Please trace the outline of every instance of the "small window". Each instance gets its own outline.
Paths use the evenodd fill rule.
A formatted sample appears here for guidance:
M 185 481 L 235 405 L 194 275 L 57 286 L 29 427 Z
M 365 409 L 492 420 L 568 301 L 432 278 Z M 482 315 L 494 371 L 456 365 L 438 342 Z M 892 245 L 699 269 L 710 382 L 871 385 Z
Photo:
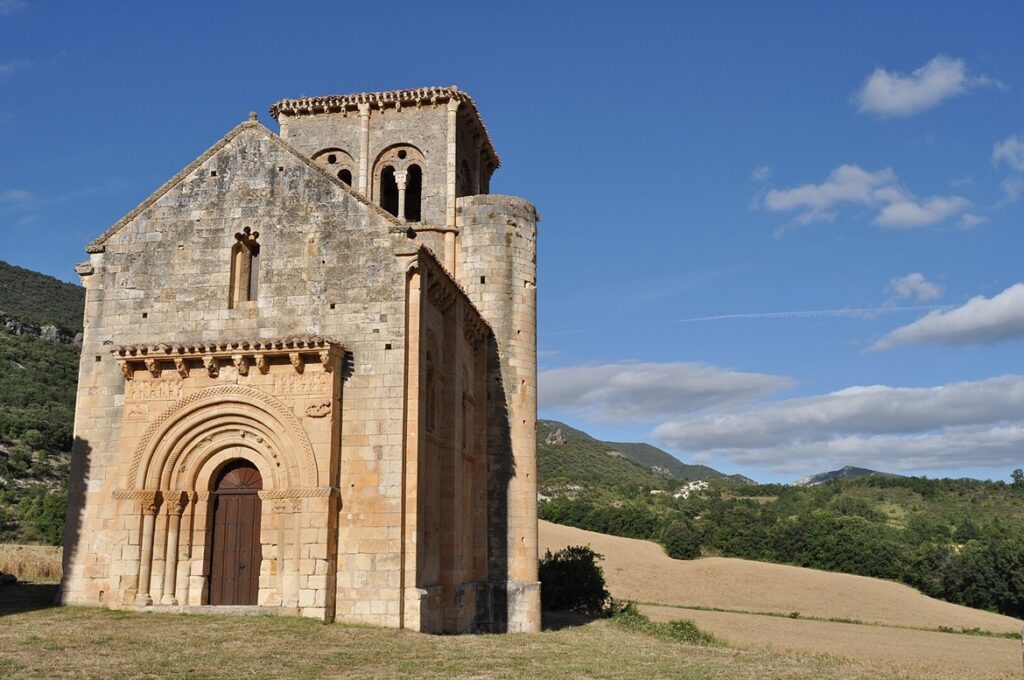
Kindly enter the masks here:
M 350 187 L 352 184 L 352 172 L 347 169 L 341 169 L 337 174 L 338 179 Z

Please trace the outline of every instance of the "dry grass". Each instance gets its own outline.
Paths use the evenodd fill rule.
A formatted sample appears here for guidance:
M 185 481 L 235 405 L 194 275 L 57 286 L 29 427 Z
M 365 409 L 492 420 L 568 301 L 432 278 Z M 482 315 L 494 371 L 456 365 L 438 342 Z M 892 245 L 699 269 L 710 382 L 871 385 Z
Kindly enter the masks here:
M 650 603 L 641 610 L 654 620 L 689 619 L 708 632 L 732 645 L 802 654 L 826 654 L 850 659 L 880 673 L 935 678 L 1021 678 L 1020 641 L 936 632 L 942 626 L 956 630 L 977 628 L 998 633 L 1020 632 L 1024 621 L 934 600 L 900 584 L 862 577 L 727 558 L 712 558 L 689 561 L 671 560 L 656 543 L 615 537 L 542 522 L 540 529 L 541 549 L 587 544 L 606 557 L 603 564 L 610 590 L 615 597 Z M 764 616 L 756 612 L 809 616 L 826 620 L 816 621 Z M 872 625 L 831 622 L 827 619 L 845 619 Z M 737 610 L 732 612 L 702 611 L 693 607 Z
M 908 677 L 900 674 L 882 674 L 854 663 L 807 655 L 693 646 L 628 631 L 606 620 L 526 635 L 432 636 L 390 629 L 320 624 L 306 620 L 285 618 L 129 613 L 77 607 L 44 609 L 5 616 L 0 620 L 0 678 L 131 678 L 142 677 L 231 678 L 246 676 L 285 678 L 575 678 L 781 679 L 812 678 L 843 680 Z
M 59 547 L 9 544 L 0 544 L 0 572 L 12 574 L 20 581 L 25 581 L 39 583 L 56 583 L 60 581 L 62 573 L 61 559 L 63 550 Z
M 541 521 L 540 526 L 541 552 L 547 547 L 554 549 L 573 544 L 588 545 L 606 557 L 603 566 L 612 595 L 624 599 L 663 604 L 789 614 L 793 612 L 824 619 L 838 618 L 885 625 L 935 629 L 945 626 L 955 630 L 976 628 L 999 633 L 1019 632 L 1024 624 L 1021 620 L 932 599 L 905 585 L 873 578 L 729 558 L 709 558 L 687 561 L 671 559 L 654 543 L 605 535 Z

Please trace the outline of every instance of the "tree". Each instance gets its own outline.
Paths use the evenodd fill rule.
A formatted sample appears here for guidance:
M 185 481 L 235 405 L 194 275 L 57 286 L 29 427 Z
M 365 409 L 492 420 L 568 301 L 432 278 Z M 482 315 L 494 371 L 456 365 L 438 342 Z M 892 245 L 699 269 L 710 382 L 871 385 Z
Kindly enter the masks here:
M 1024 470 L 1018 468 L 1013 471 L 1011 475 L 1012 482 L 1012 486 L 1017 489 L 1021 489 L 1024 488 Z

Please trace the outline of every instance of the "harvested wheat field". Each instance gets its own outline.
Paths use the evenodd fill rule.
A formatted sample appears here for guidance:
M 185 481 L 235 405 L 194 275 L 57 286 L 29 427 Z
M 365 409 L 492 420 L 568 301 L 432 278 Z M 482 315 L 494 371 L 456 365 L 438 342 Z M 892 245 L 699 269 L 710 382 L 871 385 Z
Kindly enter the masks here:
M 35 545 L 0 544 L 0 573 L 12 574 L 20 580 L 41 583 L 58 583 L 62 573 L 61 561 L 62 557 L 62 547 Z
M 727 558 L 711 558 L 689 561 L 671 560 L 656 543 L 610 536 L 541 521 L 540 548 L 556 550 L 567 545 L 588 545 L 606 557 L 603 565 L 611 593 L 617 598 L 649 603 L 641 609 L 654 620 L 690 619 L 703 629 L 736 646 L 849 658 L 887 673 L 905 673 L 912 677 L 973 678 L 1021 678 L 1021 648 L 1019 640 L 940 632 L 940 626 L 958 631 L 976 628 L 993 633 L 1019 633 L 1024 625 L 1020 620 L 935 600 L 901 584 L 871 578 Z M 863 624 L 832 622 L 826 619 L 843 619 Z M 699 608 L 726 609 L 730 612 L 703 611 Z

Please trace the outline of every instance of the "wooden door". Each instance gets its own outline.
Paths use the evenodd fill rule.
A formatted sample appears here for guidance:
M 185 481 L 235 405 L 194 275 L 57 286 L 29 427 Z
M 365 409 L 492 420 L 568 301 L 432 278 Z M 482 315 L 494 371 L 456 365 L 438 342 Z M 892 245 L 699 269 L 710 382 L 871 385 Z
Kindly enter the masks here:
M 214 514 L 212 538 L 209 605 L 257 605 L 262 548 L 260 539 L 261 502 L 257 493 L 261 488 L 261 477 L 256 467 L 246 461 L 236 461 L 228 465 L 219 475 L 214 494 Z

